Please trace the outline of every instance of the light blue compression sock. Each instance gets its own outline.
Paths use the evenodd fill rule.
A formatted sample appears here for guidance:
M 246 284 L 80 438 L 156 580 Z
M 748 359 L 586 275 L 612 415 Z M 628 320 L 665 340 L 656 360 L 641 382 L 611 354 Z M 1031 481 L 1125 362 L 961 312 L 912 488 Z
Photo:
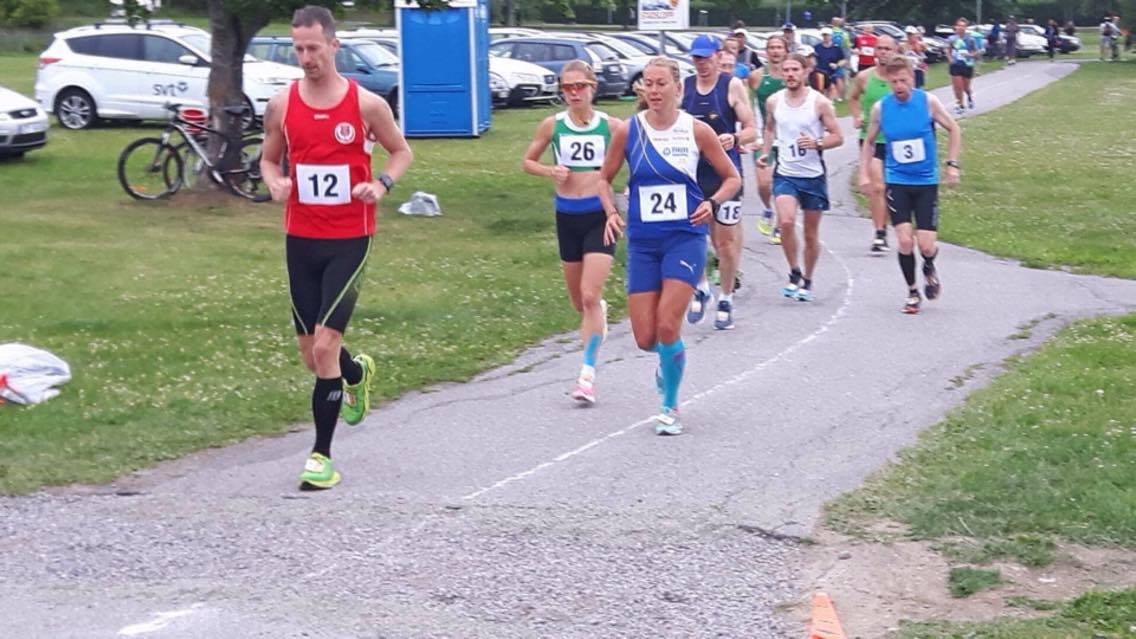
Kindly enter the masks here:
M 594 368 L 596 363 L 596 359 L 600 345 L 602 341 L 602 335 L 597 333 L 591 335 L 587 342 L 584 354 L 584 365 Z
M 659 344 L 658 349 L 663 385 L 663 408 L 678 408 L 678 390 L 681 383 L 685 366 L 685 347 L 681 338 L 672 344 Z

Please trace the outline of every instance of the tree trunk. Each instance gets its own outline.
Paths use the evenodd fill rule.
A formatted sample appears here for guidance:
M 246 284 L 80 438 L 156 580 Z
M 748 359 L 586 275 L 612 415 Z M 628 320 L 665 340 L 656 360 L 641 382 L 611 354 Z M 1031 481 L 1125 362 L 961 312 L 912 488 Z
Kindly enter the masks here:
M 516 19 L 515 0 L 505 0 L 504 6 L 505 18 L 506 18 L 505 25 L 509 27 L 513 27 L 516 26 Z
M 215 136 L 210 139 L 209 149 L 211 161 L 218 164 L 220 171 L 238 165 L 242 128 L 242 118 L 225 114 L 224 107 L 246 105 L 243 89 L 243 61 L 251 38 L 269 22 L 269 16 L 265 14 L 238 16 L 227 10 L 221 0 L 209 0 L 208 6 L 212 37 L 211 52 L 211 69 L 207 86 L 211 122 L 213 127 L 223 132 L 232 143 L 225 145 L 224 141 Z

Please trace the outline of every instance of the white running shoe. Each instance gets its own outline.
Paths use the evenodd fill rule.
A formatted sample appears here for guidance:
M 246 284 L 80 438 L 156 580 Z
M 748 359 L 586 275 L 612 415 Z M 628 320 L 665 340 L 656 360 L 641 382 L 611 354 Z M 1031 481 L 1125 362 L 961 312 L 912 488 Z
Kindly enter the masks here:
M 571 393 L 570 397 L 581 404 L 590 406 L 595 404 L 596 400 L 594 385 L 594 378 L 586 375 L 582 375 L 577 379 L 575 387 Z

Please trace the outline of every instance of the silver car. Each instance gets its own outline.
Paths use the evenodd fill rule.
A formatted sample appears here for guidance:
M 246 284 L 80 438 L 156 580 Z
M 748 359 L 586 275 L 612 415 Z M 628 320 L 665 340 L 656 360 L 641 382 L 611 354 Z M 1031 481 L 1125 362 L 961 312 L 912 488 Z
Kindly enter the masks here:
M 25 152 L 42 147 L 47 143 L 47 133 L 49 126 L 47 113 L 41 109 L 35 101 L 0 85 L 0 157 L 22 156 Z

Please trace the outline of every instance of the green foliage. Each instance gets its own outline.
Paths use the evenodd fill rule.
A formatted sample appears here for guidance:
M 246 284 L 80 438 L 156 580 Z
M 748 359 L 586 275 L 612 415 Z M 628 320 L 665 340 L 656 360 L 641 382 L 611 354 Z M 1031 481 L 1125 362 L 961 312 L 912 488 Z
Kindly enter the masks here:
M 0 0 L 0 25 L 27 28 L 42 28 L 48 25 L 51 20 L 60 14 L 58 0 Z
M 994 587 L 1003 583 L 1000 572 L 996 570 L 977 569 L 968 567 L 957 567 L 951 569 L 949 575 L 949 588 L 952 596 L 958 598 L 968 597 L 982 590 Z

